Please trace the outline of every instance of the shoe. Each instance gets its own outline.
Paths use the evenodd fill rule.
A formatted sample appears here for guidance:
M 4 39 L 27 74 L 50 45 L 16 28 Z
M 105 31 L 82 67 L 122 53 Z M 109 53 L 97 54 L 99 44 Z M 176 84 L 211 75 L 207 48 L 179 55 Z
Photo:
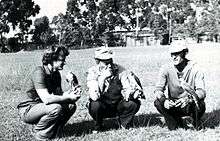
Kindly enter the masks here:
M 119 127 L 119 129 L 128 129 L 130 127 L 128 126 L 123 126 L 121 121 L 119 117 L 115 118 L 117 119 L 117 123 Z
M 187 117 L 189 118 L 185 118 L 185 122 L 187 127 L 192 129 L 193 128 L 194 128 L 193 124 L 193 120 L 192 117 Z
M 35 128 L 33 124 L 31 128 L 31 133 L 34 138 L 38 141 L 46 141 L 47 139 L 41 137 L 37 131 L 36 132 Z
M 159 122 L 160 120 L 160 125 L 161 127 L 165 127 L 166 123 L 166 122 L 164 117 L 158 117 Z
M 202 123 L 201 120 L 196 120 L 198 121 L 193 121 L 193 123 L 192 123 L 194 127 L 194 129 L 198 131 L 204 129 L 204 128 L 201 123 Z
M 99 132 L 103 131 L 103 125 L 96 125 L 93 131 L 91 132 L 95 134 Z
M 39 134 L 39 132 L 36 132 L 32 134 L 37 141 L 48 141 L 49 139 L 50 138 L 46 138 Z
M 99 132 L 97 130 L 93 130 L 92 133 L 93 134 L 97 134 Z
M 127 128 L 122 125 L 120 125 L 120 129 L 124 130 L 127 129 Z

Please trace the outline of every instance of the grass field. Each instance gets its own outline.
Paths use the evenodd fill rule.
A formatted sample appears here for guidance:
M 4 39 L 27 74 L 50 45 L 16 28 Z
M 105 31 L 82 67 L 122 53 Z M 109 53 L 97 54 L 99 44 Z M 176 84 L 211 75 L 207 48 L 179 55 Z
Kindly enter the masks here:
M 142 101 L 142 105 L 135 118 L 135 128 L 129 129 L 130 130 L 119 129 L 115 119 L 109 119 L 104 121 L 106 129 L 105 131 L 97 134 L 92 134 L 91 130 L 93 125 L 92 119 L 88 114 L 85 104 L 88 98 L 87 97 L 85 84 L 86 76 L 86 70 L 90 67 L 95 64 L 93 57 L 94 49 L 78 50 L 71 51 L 70 55 L 67 59 L 67 64 L 61 74 L 64 76 L 67 71 L 73 71 L 77 76 L 84 91 L 81 98 L 77 103 L 78 107 L 76 113 L 73 115 L 65 128 L 66 132 L 65 137 L 60 139 L 61 141 L 68 140 L 103 140 L 107 141 L 112 140 L 116 141 L 125 140 L 141 141 L 142 140 L 196 140 L 220 140 L 220 87 L 219 85 L 220 81 L 220 44 L 208 43 L 204 43 L 202 44 L 191 44 L 189 47 L 190 51 L 188 55 L 188 58 L 195 60 L 202 66 L 205 75 L 207 94 L 206 102 L 207 106 L 206 112 L 203 118 L 204 129 L 200 131 L 179 129 L 175 131 L 169 131 L 166 126 L 163 127 L 160 119 L 161 117 L 153 106 L 153 102 L 155 97 L 153 94 L 153 89 L 155 85 L 158 70 L 161 65 L 169 61 L 168 47 L 166 46 L 123 48 L 112 48 L 115 53 L 114 61 L 137 74 L 142 82 L 147 99 Z M 24 93 L 24 89 L 25 79 L 36 65 L 41 65 L 41 59 L 42 51 L 36 51 L 34 52 L 24 52 L 12 54 L 0 54 L 0 140 L 3 141 L 18 140 L 25 141 L 34 140 L 33 136 L 30 134 L 31 127 L 21 122 L 17 113 L 16 105 L 22 100 Z M 66 82 L 62 83 L 64 90 L 66 89 Z

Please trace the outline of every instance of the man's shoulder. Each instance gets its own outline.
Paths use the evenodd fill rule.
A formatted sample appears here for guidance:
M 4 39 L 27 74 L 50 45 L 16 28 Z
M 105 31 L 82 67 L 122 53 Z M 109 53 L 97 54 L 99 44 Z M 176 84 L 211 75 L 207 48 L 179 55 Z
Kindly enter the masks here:
M 167 71 L 173 68 L 175 66 L 171 63 L 166 63 L 160 66 L 162 67 L 159 67 L 163 70 L 166 70 Z
M 97 78 L 100 74 L 100 72 L 98 66 L 97 65 L 95 66 L 90 67 L 86 73 L 87 76 L 87 80 L 90 80 L 97 79 Z
M 126 70 L 124 67 L 118 64 L 114 64 L 114 68 L 119 74 L 125 72 Z
M 190 59 L 189 63 L 189 67 L 193 69 L 194 71 L 199 72 L 203 72 L 204 70 L 204 68 L 200 65 L 202 64 L 200 64 L 195 61 L 191 61 Z
M 88 73 L 91 72 L 98 72 L 99 71 L 98 66 L 93 66 L 88 69 Z
M 36 73 L 44 73 L 43 67 L 42 66 L 39 66 L 35 67 L 31 72 L 33 73 L 31 74 Z

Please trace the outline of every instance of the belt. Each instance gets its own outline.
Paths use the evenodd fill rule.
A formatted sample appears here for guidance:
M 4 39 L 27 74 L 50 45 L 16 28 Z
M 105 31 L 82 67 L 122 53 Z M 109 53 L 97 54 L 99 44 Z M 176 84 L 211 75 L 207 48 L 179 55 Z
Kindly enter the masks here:
M 20 102 L 22 103 L 18 104 L 17 108 L 20 109 L 18 108 L 26 107 L 30 105 L 34 105 L 40 103 L 39 101 L 27 101 L 23 102 Z

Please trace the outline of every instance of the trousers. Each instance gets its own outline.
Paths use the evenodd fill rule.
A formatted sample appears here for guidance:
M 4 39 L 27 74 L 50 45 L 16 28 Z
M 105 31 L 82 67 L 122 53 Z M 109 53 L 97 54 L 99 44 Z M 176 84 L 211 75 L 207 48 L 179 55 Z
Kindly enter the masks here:
M 21 118 L 22 121 L 29 124 L 34 124 L 35 138 L 40 139 L 50 139 L 56 137 L 58 133 L 58 130 L 64 127 L 64 126 L 76 110 L 76 105 L 74 104 L 52 104 L 46 105 L 43 103 L 39 103 L 37 104 L 19 108 L 19 114 Z
M 131 126 L 134 116 L 138 111 L 140 107 L 140 101 L 138 100 L 132 100 L 128 101 L 122 100 L 117 103 L 113 104 L 107 104 L 99 100 L 98 101 L 94 101 L 90 100 L 89 107 L 89 114 L 91 115 L 95 122 L 95 129 L 98 130 L 102 125 L 104 117 L 105 118 L 109 118 L 116 117 L 118 116 L 120 124 L 125 128 L 129 128 Z
M 169 109 L 166 109 L 164 106 L 164 101 L 159 101 L 161 100 L 157 99 L 154 102 L 154 106 L 156 107 L 159 112 L 160 113 L 164 116 L 166 124 L 167 124 L 169 130 L 174 130 L 178 128 L 179 127 L 184 127 L 183 122 L 181 117 L 188 116 L 192 117 L 193 121 L 193 125 L 196 129 L 199 125 L 200 120 L 204 113 L 206 108 L 204 100 L 200 100 L 198 104 L 199 105 L 199 109 L 197 109 L 195 103 L 190 103 L 186 106 L 184 108 L 178 107 L 173 107 Z

